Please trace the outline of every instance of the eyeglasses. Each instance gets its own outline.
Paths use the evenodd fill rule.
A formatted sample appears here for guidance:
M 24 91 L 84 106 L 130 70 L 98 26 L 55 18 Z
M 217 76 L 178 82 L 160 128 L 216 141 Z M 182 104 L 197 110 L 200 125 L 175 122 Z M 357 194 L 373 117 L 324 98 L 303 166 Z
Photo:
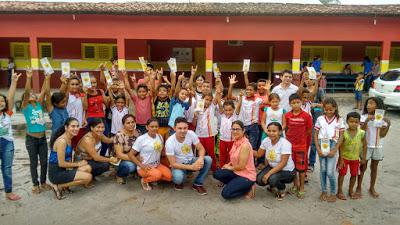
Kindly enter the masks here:
M 232 131 L 236 132 L 241 131 L 243 130 L 240 128 L 232 128 Z

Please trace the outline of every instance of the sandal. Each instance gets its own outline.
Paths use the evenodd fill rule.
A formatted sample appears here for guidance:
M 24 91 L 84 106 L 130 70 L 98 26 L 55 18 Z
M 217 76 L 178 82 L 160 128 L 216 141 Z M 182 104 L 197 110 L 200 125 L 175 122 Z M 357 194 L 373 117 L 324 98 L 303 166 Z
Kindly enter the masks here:
M 253 184 L 249 192 L 246 194 L 245 198 L 248 199 L 254 199 L 255 195 L 255 184 Z
M 39 186 L 36 185 L 32 187 L 32 193 L 35 194 L 40 194 L 41 190 L 40 190 Z
M 296 198 L 300 198 L 298 199 L 303 200 L 305 196 L 305 192 L 303 191 L 304 192 L 298 191 L 296 196 L 298 197 Z
M 91 182 L 87 184 L 83 186 L 83 187 L 87 189 L 91 189 L 95 187 L 96 186 L 92 183 L 94 182 Z
M 354 194 L 354 197 L 357 199 L 361 199 L 362 198 L 362 194 L 360 190 L 360 192 L 356 191 Z
M 13 193 L 6 193 L 6 198 L 11 201 L 17 201 L 21 199 L 22 198 L 18 195 Z
M 116 180 L 118 184 L 123 185 L 121 184 L 126 184 L 126 180 L 122 177 L 120 177 L 116 176 Z
M 276 194 L 276 198 L 279 202 L 280 201 L 284 200 L 285 194 L 286 193 L 280 192 L 278 191 Z
M 330 195 L 329 197 L 328 195 L 327 202 L 333 203 L 336 202 L 336 198 L 337 200 L 336 195 Z
M 355 193 L 349 193 L 349 195 L 350 199 L 354 200 L 358 199 L 358 198 Z
M 379 198 L 379 194 L 374 190 L 371 190 L 370 188 L 369 193 L 374 199 L 375 199 Z
M 225 184 L 223 182 L 219 182 L 216 186 L 220 188 L 224 187 Z
M 65 193 L 71 194 L 74 192 L 68 187 L 64 187 L 66 188 L 63 188 L 62 192 Z
M 48 191 L 52 190 L 52 187 L 46 183 L 42 184 L 41 183 L 40 188 L 41 190 Z
M 342 200 L 347 200 L 347 199 L 343 193 L 339 193 L 335 196 L 339 199 Z
M 286 192 L 292 195 L 296 195 L 298 192 L 297 187 L 293 186 L 290 188 L 288 188 L 290 189 Z
M 61 200 L 65 198 L 65 197 L 60 190 L 59 190 L 57 185 L 53 185 L 52 188 L 56 198 L 59 200 Z
M 143 190 L 148 191 L 152 190 L 152 187 L 148 184 L 150 183 L 145 183 L 143 177 L 141 180 L 141 183 Z
M 326 192 L 322 192 L 319 198 L 320 198 L 321 201 L 327 201 L 327 199 L 328 197 Z

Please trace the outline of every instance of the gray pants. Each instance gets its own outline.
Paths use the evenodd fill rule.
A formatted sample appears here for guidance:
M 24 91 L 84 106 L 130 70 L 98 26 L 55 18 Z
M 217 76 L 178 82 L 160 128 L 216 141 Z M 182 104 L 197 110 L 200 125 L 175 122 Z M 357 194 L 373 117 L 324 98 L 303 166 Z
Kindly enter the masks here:
M 29 135 L 26 135 L 26 141 L 25 139 L 26 147 L 27 151 L 28 151 L 30 162 L 30 170 L 31 174 L 32 182 L 35 186 L 39 185 L 37 168 L 38 166 L 38 158 L 39 156 L 40 164 L 40 184 L 46 184 L 47 170 L 48 152 L 48 148 L 47 144 L 46 137 L 39 138 L 33 137 Z
M 268 180 L 265 184 L 262 179 L 272 168 L 268 164 L 261 172 L 257 174 L 257 179 L 256 181 L 259 186 L 264 186 L 268 185 L 272 188 L 275 187 L 280 191 L 285 190 L 286 187 L 285 184 L 292 183 L 295 177 L 295 172 L 293 171 L 284 171 L 282 170 L 276 173 L 271 175 Z

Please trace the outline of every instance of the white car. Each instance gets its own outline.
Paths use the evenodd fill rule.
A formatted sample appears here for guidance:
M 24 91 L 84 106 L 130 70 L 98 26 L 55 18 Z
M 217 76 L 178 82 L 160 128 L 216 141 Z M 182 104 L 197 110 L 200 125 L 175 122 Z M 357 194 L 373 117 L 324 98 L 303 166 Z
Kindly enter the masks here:
M 400 108 L 400 68 L 396 69 L 393 69 L 385 73 L 378 78 L 372 83 L 372 87 L 369 90 L 369 96 L 372 97 L 377 97 L 383 100 L 384 104 L 390 107 L 393 107 Z

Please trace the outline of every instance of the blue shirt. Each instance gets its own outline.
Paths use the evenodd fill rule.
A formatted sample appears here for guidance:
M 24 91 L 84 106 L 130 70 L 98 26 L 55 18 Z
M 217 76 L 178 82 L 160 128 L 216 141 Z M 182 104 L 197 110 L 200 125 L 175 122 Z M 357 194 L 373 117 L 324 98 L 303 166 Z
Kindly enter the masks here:
M 369 62 L 366 60 L 363 61 L 364 71 L 363 70 L 364 74 L 367 74 L 372 71 L 372 66 L 373 66 L 372 62 Z
M 22 111 L 24 115 L 27 126 L 27 129 L 29 133 L 38 133 L 43 132 L 46 130 L 44 116 L 42 107 L 40 103 L 36 101 L 36 107 L 35 107 L 31 104 L 27 104 L 27 105 Z
M 52 112 L 49 115 L 52 122 L 52 134 L 54 134 L 60 127 L 64 126 L 65 122 L 69 117 L 68 112 L 66 108 L 62 108 L 54 107 Z
M 51 152 L 50 150 L 49 163 L 49 164 L 53 164 L 58 165 L 58 155 L 56 151 L 52 150 Z M 65 161 L 71 162 L 72 160 L 72 152 L 73 150 L 71 146 L 69 145 L 68 144 L 65 150 Z
M 312 64 L 316 72 L 320 72 L 321 68 L 321 61 L 319 58 L 318 60 L 314 60 Z
M 174 127 L 176 118 L 180 117 L 184 117 L 184 111 L 189 109 L 190 106 L 188 102 L 183 102 L 177 98 L 173 97 L 170 102 L 170 115 L 168 124 L 170 127 Z

